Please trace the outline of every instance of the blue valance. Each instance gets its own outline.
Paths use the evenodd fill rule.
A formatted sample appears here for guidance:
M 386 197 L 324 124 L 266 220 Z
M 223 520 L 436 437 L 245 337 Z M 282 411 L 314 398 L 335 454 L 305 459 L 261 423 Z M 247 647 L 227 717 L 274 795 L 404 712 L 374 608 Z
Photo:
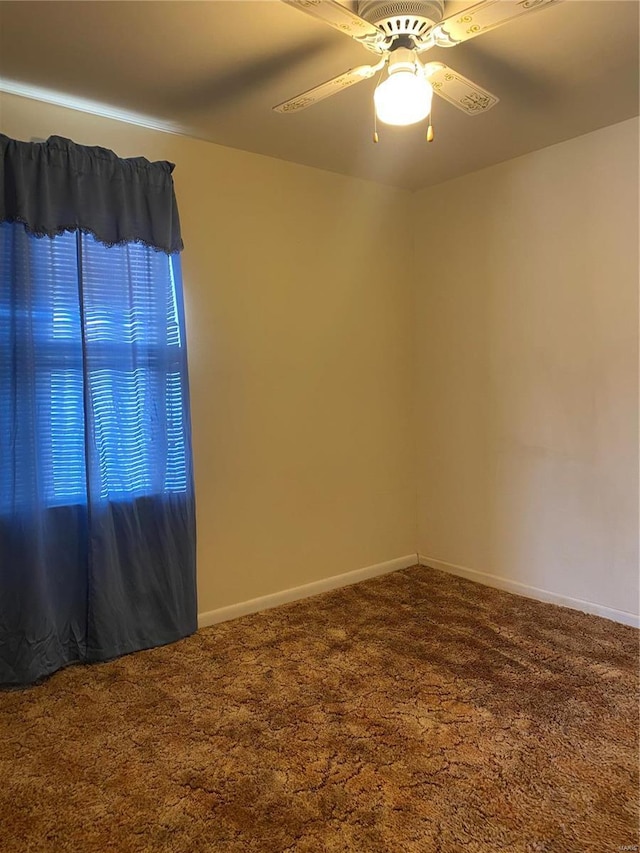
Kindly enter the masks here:
M 23 224 L 30 235 L 53 237 L 67 231 L 80 231 L 91 234 L 99 241 L 108 246 L 137 242 L 167 253 L 180 252 L 183 246 L 172 176 L 174 165 L 165 161 L 151 162 L 143 157 L 123 159 L 108 149 L 95 146 L 83 146 L 63 137 L 52 136 L 44 142 L 36 143 L 14 140 L 0 133 L 1 170 L 5 173 L 0 183 L 0 222 L 18 222 Z

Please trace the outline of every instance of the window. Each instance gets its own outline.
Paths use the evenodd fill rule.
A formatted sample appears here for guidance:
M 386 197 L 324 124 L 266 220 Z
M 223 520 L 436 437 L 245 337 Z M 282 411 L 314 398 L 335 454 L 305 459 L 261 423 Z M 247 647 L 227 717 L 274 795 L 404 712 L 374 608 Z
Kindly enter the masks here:
M 88 483 L 93 500 L 122 500 L 140 496 L 185 492 L 188 484 L 186 382 L 186 359 L 177 294 L 181 288 L 179 254 L 170 255 L 136 243 L 108 247 L 80 231 L 43 239 L 29 235 L 19 223 L 1 223 L 0 228 L 0 437 L 18 455 L 22 446 L 36 449 L 40 456 L 27 467 L 37 473 L 38 482 L 13 482 L 15 465 L 0 465 L 0 503 L 28 501 L 35 490 L 48 506 L 86 502 Z M 21 384 L 20 396 L 15 390 L 16 370 Z M 20 432 L 31 431 L 30 440 L 21 440 Z M 30 394 L 23 393 L 28 382 Z

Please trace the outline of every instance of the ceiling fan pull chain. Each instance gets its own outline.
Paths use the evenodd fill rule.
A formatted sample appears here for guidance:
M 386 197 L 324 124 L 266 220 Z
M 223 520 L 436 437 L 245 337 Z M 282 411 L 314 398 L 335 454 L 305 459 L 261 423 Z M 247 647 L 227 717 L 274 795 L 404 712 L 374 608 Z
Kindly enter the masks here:
M 377 130 L 377 113 L 375 108 L 375 104 L 374 102 L 373 117 L 373 142 L 378 144 L 379 140 L 379 136 Z
M 377 111 L 375 105 L 375 92 L 379 86 L 384 70 L 386 63 L 386 59 L 382 64 L 378 77 L 374 91 L 374 97 L 373 101 L 374 110 L 373 108 L 374 123 L 373 142 L 378 144 L 379 140 L 379 136 L 377 130 Z
M 429 113 L 428 120 L 428 125 L 426 135 L 426 139 L 429 144 L 434 140 L 434 132 L 432 124 L 432 119 L 433 101 L 432 101 Z

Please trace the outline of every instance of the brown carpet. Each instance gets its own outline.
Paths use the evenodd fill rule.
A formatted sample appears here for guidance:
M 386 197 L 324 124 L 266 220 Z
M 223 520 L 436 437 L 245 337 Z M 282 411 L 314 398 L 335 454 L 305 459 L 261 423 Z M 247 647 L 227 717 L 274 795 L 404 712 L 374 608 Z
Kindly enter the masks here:
M 136 654 L 105 664 L 71 667 L 34 688 L 0 693 L 0 847 L 3 853 L 113 851 L 316 853 L 535 851 L 547 853 L 621 850 L 638 844 L 638 631 L 603 619 L 517 597 L 427 569 L 417 567 L 205 630 L 175 645 Z

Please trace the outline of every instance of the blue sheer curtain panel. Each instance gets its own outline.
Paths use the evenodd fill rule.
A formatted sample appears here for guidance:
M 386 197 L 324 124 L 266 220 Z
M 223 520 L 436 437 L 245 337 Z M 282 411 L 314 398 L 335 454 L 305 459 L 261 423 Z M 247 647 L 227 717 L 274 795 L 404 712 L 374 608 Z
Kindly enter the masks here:
M 196 630 L 195 553 L 195 512 L 191 451 L 187 360 L 179 251 L 182 246 L 170 164 L 120 159 L 107 149 L 83 147 L 58 137 L 36 144 L 19 142 L 0 135 L 2 163 L 0 206 L 0 683 L 26 685 L 72 662 L 100 660 L 180 639 Z

